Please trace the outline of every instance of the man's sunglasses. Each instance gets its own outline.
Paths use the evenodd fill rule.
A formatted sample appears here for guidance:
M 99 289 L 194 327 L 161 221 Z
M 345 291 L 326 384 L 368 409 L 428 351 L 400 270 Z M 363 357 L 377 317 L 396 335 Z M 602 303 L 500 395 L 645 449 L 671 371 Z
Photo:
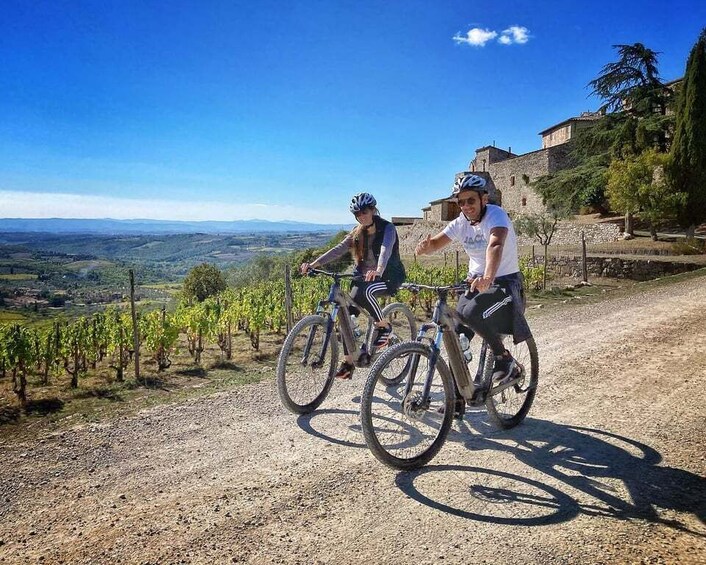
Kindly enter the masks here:
M 458 198 L 457 201 L 458 205 L 461 206 L 472 205 L 475 201 L 477 199 L 472 198 L 468 198 L 462 199 Z

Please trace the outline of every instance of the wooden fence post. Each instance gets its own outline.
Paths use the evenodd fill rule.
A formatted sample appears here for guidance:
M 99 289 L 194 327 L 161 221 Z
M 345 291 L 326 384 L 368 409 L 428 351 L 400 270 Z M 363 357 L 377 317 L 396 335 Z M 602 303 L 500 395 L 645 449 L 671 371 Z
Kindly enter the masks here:
M 587 266 L 587 257 L 586 246 L 585 233 L 582 229 L 581 235 L 582 245 L 582 280 L 584 283 L 588 283 Z
M 293 311 L 293 298 L 292 294 L 291 281 L 290 267 L 287 263 L 285 266 L 285 309 L 286 315 L 287 333 L 290 332 L 294 324 Z
M 131 312 L 132 318 L 134 341 L 135 378 L 139 383 L 140 379 L 139 352 L 140 343 L 139 340 L 139 333 L 137 321 L 137 317 L 135 303 L 135 288 L 134 273 L 132 269 L 129 270 L 130 290 Z

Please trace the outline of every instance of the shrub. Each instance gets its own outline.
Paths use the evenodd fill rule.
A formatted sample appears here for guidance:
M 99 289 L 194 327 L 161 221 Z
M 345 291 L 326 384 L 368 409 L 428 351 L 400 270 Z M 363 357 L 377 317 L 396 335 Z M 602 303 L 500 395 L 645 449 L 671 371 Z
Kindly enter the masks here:
M 524 278 L 525 289 L 530 290 L 538 290 L 542 288 L 544 277 L 544 267 L 541 265 L 535 265 L 531 258 L 528 256 L 520 257 L 519 262 L 520 270 Z
M 706 241 L 695 238 L 685 238 L 677 241 L 672 244 L 672 250 L 675 254 L 682 255 L 697 255 L 706 253 Z

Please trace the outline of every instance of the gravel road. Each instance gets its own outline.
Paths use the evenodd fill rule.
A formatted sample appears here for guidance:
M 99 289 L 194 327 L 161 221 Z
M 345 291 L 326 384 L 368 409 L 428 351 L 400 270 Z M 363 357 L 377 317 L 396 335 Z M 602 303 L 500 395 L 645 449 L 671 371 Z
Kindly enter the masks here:
M 350 383 L 335 383 L 328 400 L 312 415 L 297 418 L 279 405 L 274 379 L 178 405 L 156 407 L 132 417 L 51 433 L 32 444 L 0 439 L 0 563 L 423 563 L 581 563 L 706 563 L 706 277 L 699 277 L 625 297 L 610 297 L 599 304 L 570 303 L 565 308 L 533 311 L 530 319 L 538 344 L 541 365 L 540 388 L 527 421 L 511 431 L 498 431 L 489 425 L 483 411 L 472 412 L 454 425 L 445 446 L 431 464 L 416 473 L 397 473 L 378 464 L 364 445 L 357 414 L 365 373 L 359 370 Z

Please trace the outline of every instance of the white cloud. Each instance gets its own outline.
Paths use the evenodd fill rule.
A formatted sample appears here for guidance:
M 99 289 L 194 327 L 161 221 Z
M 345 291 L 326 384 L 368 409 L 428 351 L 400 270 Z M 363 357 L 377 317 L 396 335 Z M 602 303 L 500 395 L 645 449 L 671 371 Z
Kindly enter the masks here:
M 471 29 L 464 35 L 458 33 L 452 38 L 456 43 L 482 47 L 487 43 L 497 38 L 498 43 L 505 45 L 520 44 L 524 44 L 528 42 L 529 38 L 529 30 L 525 27 L 517 25 L 513 25 L 499 33 L 493 30 L 475 27 Z
M 348 210 L 299 207 L 287 205 L 256 203 L 245 203 L 206 201 L 179 201 L 152 199 L 137 199 L 66 193 L 42 193 L 0 190 L 0 218 L 94 218 L 202 221 L 226 221 L 248 219 L 261 219 L 273 221 L 290 220 L 314 223 L 352 223 Z
M 458 32 L 452 39 L 458 43 L 463 43 L 475 46 L 483 47 L 487 42 L 498 36 L 497 32 L 485 29 L 477 28 L 472 28 L 467 32 L 465 36 L 461 36 Z
M 515 25 L 502 31 L 501 35 L 498 40 L 498 42 L 505 45 L 516 44 L 524 44 L 528 42 L 529 38 L 529 31 L 526 27 Z

